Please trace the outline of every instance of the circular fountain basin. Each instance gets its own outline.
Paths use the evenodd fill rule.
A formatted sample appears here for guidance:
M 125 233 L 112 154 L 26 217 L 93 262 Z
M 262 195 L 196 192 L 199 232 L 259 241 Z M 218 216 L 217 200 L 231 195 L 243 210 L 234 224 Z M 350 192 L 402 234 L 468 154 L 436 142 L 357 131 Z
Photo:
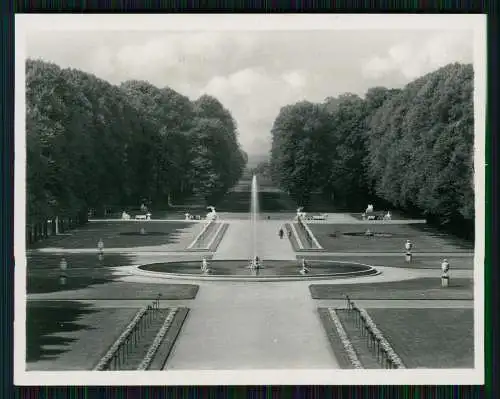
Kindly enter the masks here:
M 372 266 L 358 263 L 322 260 L 306 260 L 310 269 L 308 274 L 300 274 L 301 266 L 299 261 L 269 260 L 263 260 L 261 269 L 249 269 L 249 263 L 244 260 L 213 260 L 208 263 L 211 272 L 205 274 L 201 270 L 201 261 L 180 261 L 148 264 L 137 267 L 143 272 L 159 277 L 188 279 L 258 281 L 280 281 L 318 279 L 336 279 L 379 275 L 379 271 Z

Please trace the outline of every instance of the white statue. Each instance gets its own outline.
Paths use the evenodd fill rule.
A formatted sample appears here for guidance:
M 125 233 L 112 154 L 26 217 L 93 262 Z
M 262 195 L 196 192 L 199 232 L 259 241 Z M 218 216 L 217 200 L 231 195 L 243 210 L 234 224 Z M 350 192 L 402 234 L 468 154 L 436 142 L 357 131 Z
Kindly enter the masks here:
M 441 265 L 442 275 L 442 277 L 446 278 L 450 277 L 448 275 L 450 266 L 448 261 L 446 260 L 448 259 L 444 259 Z
M 209 206 L 206 208 L 211 210 L 210 211 L 206 216 L 206 219 L 209 220 L 215 220 L 217 218 L 217 214 L 215 210 L 215 207 L 211 206 Z
M 384 216 L 384 220 L 391 220 L 392 218 L 392 216 L 389 210 Z
M 409 253 L 410 253 L 413 247 L 413 245 L 411 241 L 409 240 L 407 240 L 405 244 L 405 248 L 408 254 Z
M 302 275 L 306 274 L 310 272 L 310 269 L 308 267 L 305 259 L 302 259 L 302 267 L 300 271 L 300 272 Z
M 250 265 L 250 269 L 260 269 L 262 266 L 260 259 L 258 256 L 256 256 L 251 260 Z
M 201 271 L 205 273 L 209 271 L 207 259 L 206 261 L 206 258 L 203 258 L 202 260 L 202 264 Z
M 123 211 L 122 214 L 122 220 L 130 220 L 130 215 L 125 211 Z
M 297 207 L 297 211 L 296 218 L 299 219 L 305 219 L 307 214 L 305 213 L 307 212 L 303 212 L 303 207 L 299 207 L 298 209 Z
M 151 218 L 152 214 L 148 211 L 146 214 L 146 220 L 151 220 Z
M 374 208 L 372 204 L 368 204 L 367 209 L 366 207 L 365 213 L 372 213 L 374 212 Z
M 185 213 L 185 220 L 190 220 L 190 214 L 189 213 Z

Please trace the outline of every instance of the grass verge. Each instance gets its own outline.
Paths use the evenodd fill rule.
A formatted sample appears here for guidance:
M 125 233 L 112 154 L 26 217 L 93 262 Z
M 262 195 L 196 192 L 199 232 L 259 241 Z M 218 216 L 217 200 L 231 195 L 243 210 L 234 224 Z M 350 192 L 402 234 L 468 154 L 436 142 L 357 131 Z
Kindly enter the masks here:
M 309 288 L 313 299 L 324 300 L 344 299 L 346 293 L 352 300 L 411 300 L 422 299 L 445 300 L 473 300 L 473 280 L 465 278 L 451 279 L 449 287 L 445 288 L 441 288 L 441 283 L 439 278 L 420 278 L 416 279 L 392 282 L 348 284 L 311 284 Z
M 428 308 L 430 309 L 366 309 L 374 321 L 408 368 L 474 368 L 474 334 L 473 309 Z

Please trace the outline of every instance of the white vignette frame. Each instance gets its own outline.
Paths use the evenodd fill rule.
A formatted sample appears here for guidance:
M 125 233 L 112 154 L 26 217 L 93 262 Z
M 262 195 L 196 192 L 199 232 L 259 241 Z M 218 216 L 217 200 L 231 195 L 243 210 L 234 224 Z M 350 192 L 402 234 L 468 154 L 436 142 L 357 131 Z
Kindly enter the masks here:
M 483 385 L 485 380 L 484 331 L 485 176 L 486 67 L 486 15 L 359 14 L 281 15 L 250 14 L 216 15 L 176 15 L 108 14 L 94 15 L 72 14 L 17 14 L 15 18 L 15 129 L 14 246 L 15 270 L 14 287 L 15 291 L 14 338 L 14 384 L 23 386 L 80 385 L 124 385 L 128 386 L 161 385 L 358 385 Z M 26 371 L 26 284 L 25 207 L 26 201 L 25 86 L 26 36 L 27 31 L 94 31 L 101 30 L 154 31 L 167 30 L 172 31 L 213 31 L 256 30 L 262 31 L 335 30 L 465 30 L 473 32 L 474 60 L 474 76 L 475 152 L 474 157 L 475 213 L 474 298 L 474 315 L 475 369 L 428 369 L 372 370 L 318 369 L 254 370 L 118 371 L 103 372 L 91 371 Z

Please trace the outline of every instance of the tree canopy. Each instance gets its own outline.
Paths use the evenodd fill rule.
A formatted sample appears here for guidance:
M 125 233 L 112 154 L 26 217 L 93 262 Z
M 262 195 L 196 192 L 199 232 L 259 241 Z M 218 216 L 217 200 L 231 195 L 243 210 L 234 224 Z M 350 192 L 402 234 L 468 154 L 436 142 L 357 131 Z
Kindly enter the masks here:
M 381 201 L 403 210 L 416 211 L 437 219 L 443 224 L 458 220 L 472 221 L 474 216 L 473 167 L 474 118 L 473 113 L 473 65 L 450 64 L 415 80 L 401 89 L 371 88 L 363 98 L 349 93 L 334 97 L 329 97 L 321 104 L 301 102 L 283 107 L 276 119 L 272 131 L 271 168 L 274 180 L 284 189 L 290 192 L 298 202 L 307 206 L 310 194 L 317 189 L 339 206 L 359 206 L 362 201 Z
M 224 193 L 238 181 L 246 162 L 246 156 L 239 146 L 236 125 L 231 115 L 217 99 L 205 95 L 193 102 L 168 87 L 160 89 L 145 81 L 129 81 L 116 86 L 94 76 L 75 69 L 62 69 L 56 65 L 38 60 L 27 60 L 26 67 L 27 195 L 28 220 L 35 220 L 78 211 L 90 207 L 98 209 L 106 204 L 125 205 L 139 204 L 145 198 L 160 206 L 167 203 L 168 196 L 180 200 L 196 192 L 208 200 Z

